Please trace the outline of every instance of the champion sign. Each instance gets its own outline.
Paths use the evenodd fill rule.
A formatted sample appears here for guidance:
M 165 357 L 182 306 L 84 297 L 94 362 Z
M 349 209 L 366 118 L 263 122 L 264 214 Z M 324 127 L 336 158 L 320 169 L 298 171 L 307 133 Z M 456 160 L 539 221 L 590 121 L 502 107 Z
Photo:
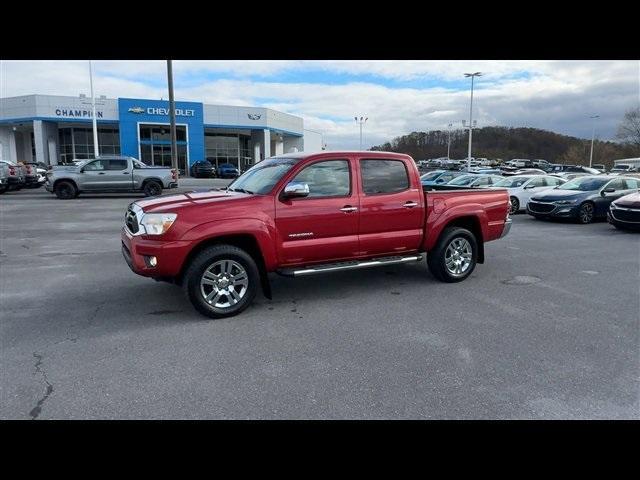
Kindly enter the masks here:
M 169 108 L 149 107 L 145 109 L 141 107 L 132 107 L 128 109 L 128 112 L 138 114 L 146 113 L 148 115 L 152 115 L 169 116 Z M 175 116 L 190 117 L 195 117 L 195 110 L 191 109 L 185 109 L 175 108 Z
M 74 109 L 65 109 L 57 108 L 55 111 L 56 116 L 62 117 L 83 118 L 92 118 L 92 113 L 90 110 Z M 103 118 L 103 111 L 96 111 L 96 118 Z

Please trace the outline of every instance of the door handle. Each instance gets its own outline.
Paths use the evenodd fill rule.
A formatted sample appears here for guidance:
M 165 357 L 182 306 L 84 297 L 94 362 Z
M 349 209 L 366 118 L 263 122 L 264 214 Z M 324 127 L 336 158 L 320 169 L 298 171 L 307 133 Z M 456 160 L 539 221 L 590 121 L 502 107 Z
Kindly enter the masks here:
M 103 175 L 106 173 L 104 172 L 99 172 L 98 175 Z
M 131 172 L 123 172 L 124 175 L 127 175 Z
M 418 205 L 417 203 L 412 201 L 407 201 L 403 206 L 406 208 L 412 208 L 417 206 Z
M 347 205 L 340 209 L 343 212 L 348 213 L 353 212 L 359 210 L 357 209 L 359 208 L 348 205 Z

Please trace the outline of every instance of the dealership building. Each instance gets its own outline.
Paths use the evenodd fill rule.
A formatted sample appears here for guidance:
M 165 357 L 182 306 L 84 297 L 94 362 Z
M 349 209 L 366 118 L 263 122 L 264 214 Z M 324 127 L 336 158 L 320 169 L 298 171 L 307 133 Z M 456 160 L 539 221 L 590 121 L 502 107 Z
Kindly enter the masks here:
M 230 163 L 243 170 L 263 159 L 274 155 L 299 151 L 318 151 L 322 149 L 322 137 L 319 132 L 305 129 L 302 118 L 267 108 L 205 104 L 197 102 L 175 101 L 178 160 L 180 170 L 188 175 L 190 166 L 195 162 L 206 159 L 215 165 Z M 15 161 L 34 161 L 52 165 L 94 157 L 91 101 L 87 97 L 36 95 L 0 98 L 0 159 Z M 169 102 L 164 100 L 122 98 L 112 99 L 101 97 L 96 99 L 96 114 L 100 155 L 120 154 L 134 157 L 150 165 L 171 166 L 171 148 Z

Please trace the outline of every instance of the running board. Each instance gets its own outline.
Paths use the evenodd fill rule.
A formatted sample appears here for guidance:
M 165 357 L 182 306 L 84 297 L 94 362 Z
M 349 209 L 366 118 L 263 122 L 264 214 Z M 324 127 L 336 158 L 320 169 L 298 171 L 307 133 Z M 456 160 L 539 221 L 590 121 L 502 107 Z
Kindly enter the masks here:
M 349 270 L 387 265 L 399 264 L 411 262 L 421 261 L 424 257 L 420 254 L 409 256 L 396 256 L 384 257 L 363 261 L 349 261 L 318 265 L 304 268 L 290 268 L 280 269 L 275 272 L 281 275 L 295 277 L 337 271 Z

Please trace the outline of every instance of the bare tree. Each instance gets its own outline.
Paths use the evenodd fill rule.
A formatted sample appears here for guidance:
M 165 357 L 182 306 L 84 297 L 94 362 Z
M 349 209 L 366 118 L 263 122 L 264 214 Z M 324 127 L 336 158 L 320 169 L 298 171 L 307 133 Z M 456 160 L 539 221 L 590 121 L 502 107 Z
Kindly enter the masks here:
M 626 112 L 623 119 L 618 128 L 617 137 L 619 139 L 625 143 L 633 146 L 636 148 L 640 149 L 640 107 L 630 109 Z

